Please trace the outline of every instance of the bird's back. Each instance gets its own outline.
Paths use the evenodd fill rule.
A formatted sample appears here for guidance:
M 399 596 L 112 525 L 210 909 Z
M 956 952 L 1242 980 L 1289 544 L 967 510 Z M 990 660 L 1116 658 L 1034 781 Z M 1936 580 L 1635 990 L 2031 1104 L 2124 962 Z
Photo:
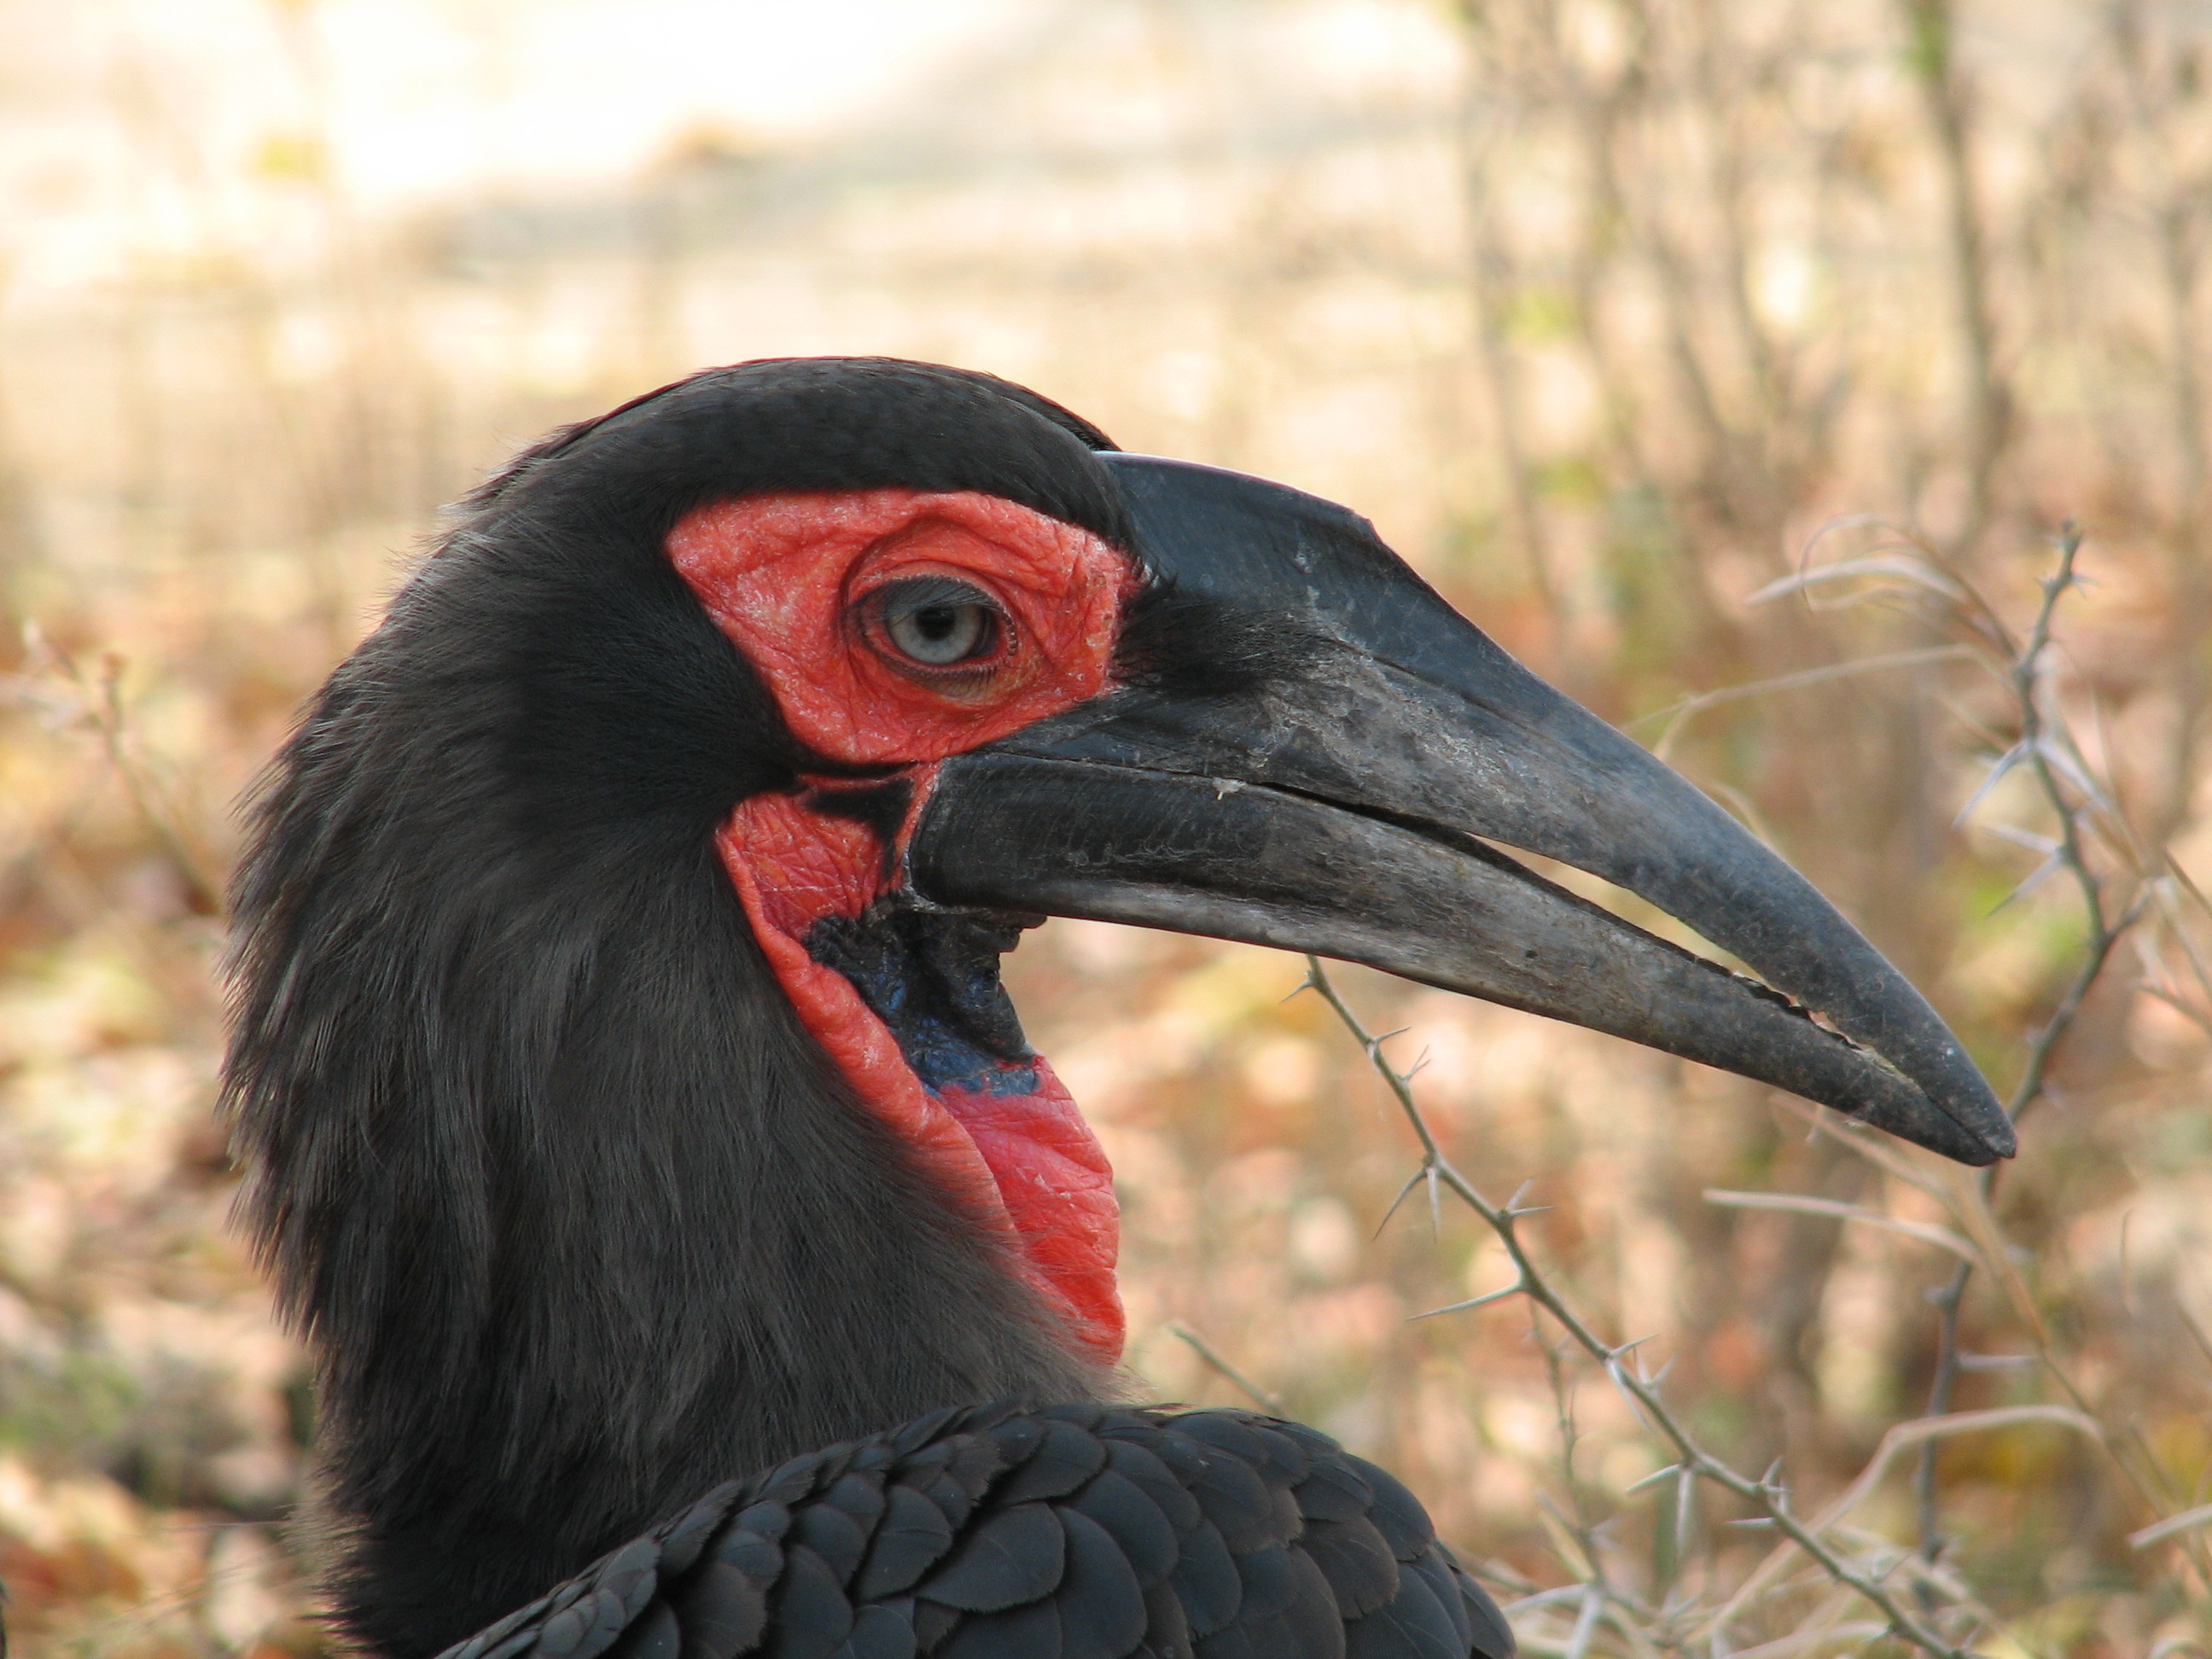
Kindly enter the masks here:
M 1030 1408 L 1004 1404 L 934 1413 L 878 1436 L 801 1456 L 752 1480 L 721 1486 L 678 1516 L 452 1650 L 443 1659 L 1509 1659 L 1514 1644 L 1498 1607 L 1437 1540 L 1425 1512 L 1397 1480 L 1308 1427 L 1237 1411 L 1168 1412 L 1085 1405 Z

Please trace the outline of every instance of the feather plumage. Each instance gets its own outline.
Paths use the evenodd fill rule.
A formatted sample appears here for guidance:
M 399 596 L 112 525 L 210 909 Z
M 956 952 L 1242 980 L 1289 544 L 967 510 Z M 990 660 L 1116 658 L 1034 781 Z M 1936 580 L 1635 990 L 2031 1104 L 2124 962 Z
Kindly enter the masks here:
M 1052 1413 L 1006 1403 L 947 1415 L 798 1459 L 749 1482 L 726 1484 L 653 1534 L 631 1541 L 544 1598 L 449 1650 L 442 1659 L 653 1659 L 672 1644 L 681 1659 L 833 1659 L 833 1656 L 945 1656 L 946 1659 L 1509 1659 L 1513 1644 L 1495 1605 L 1435 1539 L 1418 1506 L 1392 1478 L 1312 1431 L 1231 1410 L 1175 1413 L 1121 1407 Z M 1308 1518 L 1314 1494 L 1335 1518 Z M 1158 1594 L 1181 1579 L 1196 1594 Z M 930 1494 L 958 1492 L 949 1510 Z M 1171 1485 L 1181 1502 L 1154 1501 Z

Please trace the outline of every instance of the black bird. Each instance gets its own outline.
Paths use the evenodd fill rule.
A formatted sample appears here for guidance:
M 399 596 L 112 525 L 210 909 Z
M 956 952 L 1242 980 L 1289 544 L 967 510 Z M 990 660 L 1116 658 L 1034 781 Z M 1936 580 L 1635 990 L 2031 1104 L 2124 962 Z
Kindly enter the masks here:
M 1048 912 L 1316 951 L 1620 1035 L 1795 1091 L 1972 1164 L 2010 1153 L 2011 1131 L 1984 1082 L 1927 1004 L 1805 883 L 1670 770 L 1516 665 L 1341 507 L 1250 477 L 1120 453 L 1091 424 L 993 377 L 894 360 L 780 360 L 706 372 L 536 445 L 467 499 L 375 631 L 331 678 L 271 770 L 235 892 L 237 1016 L 226 1074 L 252 1228 L 319 1360 L 321 1482 L 337 1626 L 387 1659 L 421 1659 L 466 1638 L 469 1659 L 1016 1656 L 1019 1659 L 1504 1657 L 1510 1635 L 1400 1485 L 1312 1431 L 1243 1413 L 1137 1410 L 1118 1400 L 1114 1202 L 1105 1161 L 1000 989 L 998 956 Z M 1534 876 L 1492 843 L 1563 859 L 1638 892 L 1745 962 L 1765 983 L 1711 965 Z

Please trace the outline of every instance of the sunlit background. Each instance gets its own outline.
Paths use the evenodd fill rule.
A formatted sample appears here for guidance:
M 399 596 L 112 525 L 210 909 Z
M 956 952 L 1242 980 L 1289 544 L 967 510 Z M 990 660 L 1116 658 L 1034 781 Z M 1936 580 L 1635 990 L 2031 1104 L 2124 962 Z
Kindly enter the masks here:
M 234 1184 L 213 1113 L 221 884 L 240 835 L 231 804 L 457 495 L 522 440 L 702 366 L 769 355 L 895 353 L 995 371 L 1068 404 L 1132 447 L 1258 471 L 1350 503 L 1510 649 L 1680 766 L 1820 883 L 1932 995 L 2008 1092 L 2101 937 L 2082 907 L 2084 871 L 2118 940 L 2050 1049 L 2050 1079 L 1989 1206 L 1930 1160 L 1827 1127 L 1771 1092 L 1613 1042 L 1343 969 L 1347 996 L 1391 1042 L 1449 1157 L 1496 1199 L 1524 1187 L 1536 1259 L 1607 1342 L 1634 1340 L 1682 1423 L 1753 1476 L 1778 1464 L 1801 1514 L 1854 1497 L 1827 1536 L 1954 1638 L 2003 1656 L 2206 1654 L 2212 1457 L 2212 1110 L 2207 1108 L 2207 793 L 2212 3 L 2174 0 L 0 0 L 0 1575 L 19 1655 L 305 1656 L 322 1650 L 291 1510 L 313 1407 L 301 1360 L 224 1221 Z M 1096 1121 L 1122 1180 L 1133 1389 L 1155 1398 L 1249 1403 L 1180 1327 L 1260 1390 L 1404 1474 L 1542 1655 L 1893 1652 L 1868 1603 L 1794 1557 L 1737 1596 L 1776 1534 L 1711 1487 L 1681 1508 L 1668 1451 L 1523 1298 L 1408 1322 L 1510 1282 L 1502 1250 L 1468 1216 L 1399 1194 L 1419 1148 L 1358 1050 L 1285 956 L 1063 921 L 1011 963 L 1028 1025 Z M 2066 519 L 2087 534 L 2033 686 L 2039 741 L 2001 659 L 2024 648 Z M 1924 1483 L 1917 1444 L 1850 1486 L 1930 1397 L 1940 1412 L 2049 1407 L 1942 1436 Z M 1948 1364 L 1936 1300 L 1972 1259 Z

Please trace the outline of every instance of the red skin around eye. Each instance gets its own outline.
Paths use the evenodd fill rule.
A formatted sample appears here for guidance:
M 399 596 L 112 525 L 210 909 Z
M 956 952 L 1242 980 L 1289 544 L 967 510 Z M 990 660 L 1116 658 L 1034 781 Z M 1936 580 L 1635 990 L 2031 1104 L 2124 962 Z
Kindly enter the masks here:
M 762 673 L 794 734 L 813 751 L 835 762 L 900 765 L 915 790 L 902 841 L 934 782 L 935 761 L 989 742 L 1104 690 L 1121 607 L 1137 583 L 1127 557 L 1091 534 L 992 496 L 885 489 L 837 495 L 774 495 L 718 504 L 689 514 L 668 537 L 668 556 L 718 625 Z M 908 1065 L 895 1038 L 839 972 L 813 962 L 802 941 L 823 916 L 856 917 L 900 878 L 873 832 L 854 820 L 815 810 L 811 790 L 744 801 L 717 835 L 719 852 L 786 994 L 860 1097 L 955 1204 L 1004 1238 L 1025 1279 L 1063 1322 L 1073 1346 L 1107 1365 L 1121 1355 L 1124 1322 L 1114 1279 L 1119 1220 L 1106 1158 L 1052 1070 L 1039 1058 L 1034 1091 L 926 1087 Z M 920 575 L 953 576 L 988 593 L 1004 612 L 999 646 L 977 672 L 948 675 L 900 667 L 856 625 L 856 606 L 885 583 Z M 852 780 L 821 779 L 825 788 L 854 787 Z
M 766 678 L 793 732 L 816 753 L 853 763 L 930 761 L 978 746 L 1096 695 L 1105 687 L 1119 608 L 1134 578 L 1127 558 L 1091 534 L 1002 500 L 972 493 L 937 494 L 886 489 L 839 495 L 774 495 L 718 504 L 689 514 L 668 537 L 668 555 L 716 622 Z M 982 686 L 902 671 L 859 637 L 852 611 L 863 596 L 902 577 L 951 574 L 988 592 L 1006 611 L 1003 664 Z

